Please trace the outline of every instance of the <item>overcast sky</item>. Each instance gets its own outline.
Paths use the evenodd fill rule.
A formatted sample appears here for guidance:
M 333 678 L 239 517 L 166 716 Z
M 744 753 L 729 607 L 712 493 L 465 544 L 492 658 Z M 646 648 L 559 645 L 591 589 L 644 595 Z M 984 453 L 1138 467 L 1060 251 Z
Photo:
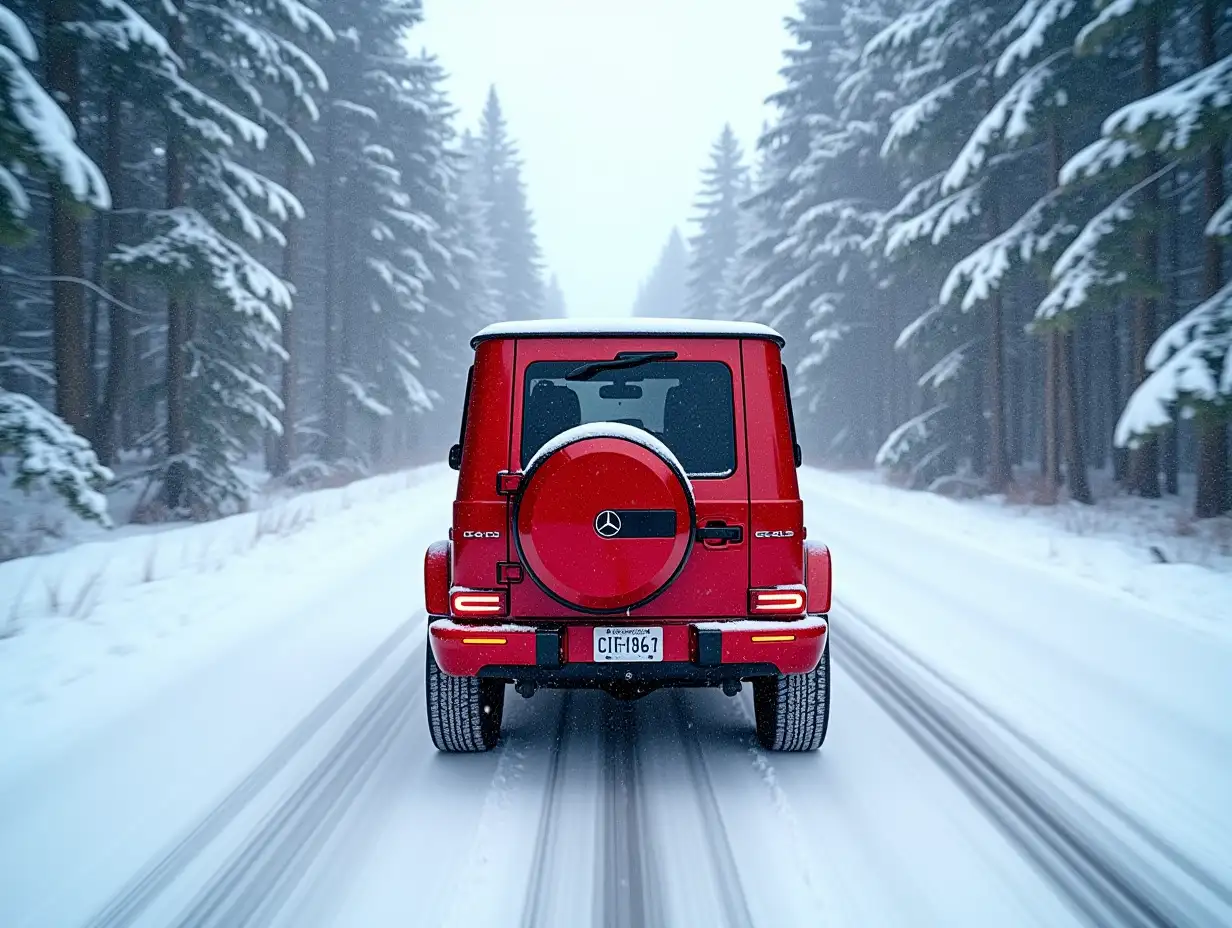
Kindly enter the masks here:
M 559 276 L 572 315 L 621 315 L 629 313 L 639 282 L 648 274 L 673 225 L 687 222 L 708 150 L 726 122 L 731 122 L 748 151 L 769 114 L 762 101 L 779 87 L 778 71 L 788 39 L 781 22 L 797 8 L 794 0 L 424 0 L 426 22 L 411 38 L 437 55 L 451 74 L 448 89 L 465 125 L 475 124 L 490 85 L 496 85 L 525 162 L 529 195 L 547 265 Z

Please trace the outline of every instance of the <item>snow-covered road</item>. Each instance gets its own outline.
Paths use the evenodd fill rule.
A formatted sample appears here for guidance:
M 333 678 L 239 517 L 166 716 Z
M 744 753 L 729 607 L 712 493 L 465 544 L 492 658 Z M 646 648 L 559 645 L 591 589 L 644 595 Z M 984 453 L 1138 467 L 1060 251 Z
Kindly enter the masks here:
M 309 602 L 288 592 L 284 611 L 269 606 L 261 620 L 83 733 L 21 756 L 0 752 L 0 926 L 538 926 L 1215 925 L 1231 923 L 1232 727 L 1232 658 L 1226 638 L 1149 611 L 1126 593 L 1011 557 L 860 494 L 842 478 L 805 472 L 810 534 L 832 544 L 837 572 L 832 723 L 825 749 L 817 755 L 768 755 L 753 743 L 750 693 L 662 692 L 628 705 L 595 693 L 540 693 L 527 702 L 510 693 L 503 744 L 489 756 L 441 756 L 427 739 L 423 700 L 424 631 L 419 570 L 423 547 L 444 533 L 452 491 L 449 473 L 434 474 L 359 518 L 367 551 L 340 555 L 357 540 L 335 538 L 323 519 L 320 544 L 338 546 L 336 575 L 321 558 L 319 593 Z M 2 717 L 24 746 L 35 743 L 12 711 Z M 277 573 L 278 550 L 262 554 Z

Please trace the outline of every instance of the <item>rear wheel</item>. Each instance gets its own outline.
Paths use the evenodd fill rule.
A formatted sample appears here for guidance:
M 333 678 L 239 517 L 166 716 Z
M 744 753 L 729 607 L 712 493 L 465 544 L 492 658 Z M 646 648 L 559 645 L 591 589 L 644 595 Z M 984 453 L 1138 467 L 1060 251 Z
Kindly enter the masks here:
M 473 677 L 451 677 L 440 670 L 429 644 L 427 650 L 426 687 L 428 724 L 432 739 L 438 750 L 451 753 L 470 753 L 489 751 L 499 742 L 506 685 L 500 681 L 483 680 Z
M 767 749 L 777 751 L 805 752 L 819 749 L 824 742 L 828 726 L 829 706 L 829 641 L 817 666 L 812 672 L 756 679 L 753 683 L 756 724 L 758 740 Z

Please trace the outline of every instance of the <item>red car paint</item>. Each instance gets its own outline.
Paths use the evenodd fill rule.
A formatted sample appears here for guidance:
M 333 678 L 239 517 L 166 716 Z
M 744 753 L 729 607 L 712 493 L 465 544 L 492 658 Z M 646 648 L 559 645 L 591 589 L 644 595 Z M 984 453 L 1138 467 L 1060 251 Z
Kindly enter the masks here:
M 617 613 L 646 602 L 684 566 L 694 544 L 694 502 L 684 475 L 646 448 L 631 442 L 612 438 L 589 438 L 567 445 L 526 474 L 512 514 L 518 558 L 542 582 L 541 590 L 567 609 L 580 609 L 592 613 Z M 674 515 L 673 532 L 665 537 L 626 539 L 604 537 L 596 528 L 597 514 L 616 513 L 636 508 Z M 610 569 L 595 569 L 606 563 Z
M 468 386 L 451 541 L 434 544 L 424 562 L 432 657 L 447 676 L 466 677 L 495 672 L 516 683 L 519 668 L 536 668 L 535 685 L 566 685 L 575 685 L 594 664 L 594 627 L 623 625 L 661 628 L 664 666 L 756 665 L 781 674 L 805 674 L 816 668 L 825 650 L 831 585 L 829 552 L 822 544 L 807 544 L 796 473 L 798 459 L 779 338 L 736 332 L 702 336 L 690 332 L 536 333 L 531 326 L 524 332 L 478 339 Z M 721 364 L 732 384 L 730 417 L 735 458 L 724 472 L 683 478 L 663 455 L 622 435 L 583 436 L 524 469 L 523 434 L 528 369 L 537 362 L 609 362 L 624 353 L 674 352 L 673 361 Z M 603 538 L 597 519 L 607 512 L 657 513 L 654 533 L 634 538 Z M 451 591 L 500 592 L 507 613 L 496 619 L 448 613 Z M 792 615 L 768 615 L 753 608 L 754 591 L 802 591 L 804 604 Z M 729 623 L 750 619 L 782 629 L 777 635 Z M 635 684 L 652 663 L 619 664 Z M 697 685 L 691 677 L 675 682 L 660 669 L 653 685 Z M 698 677 L 716 686 L 720 675 Z M 597 669 L 594 686 L 608 680 Z M 535 641 L 547 630 L 559 637 Z
M 536 665 L 536 630 L 528 627 L 518 631 L 504 625 L 473 626 L 451 621 L 437 621 L 432 624 L 432 646 L 437 662 L 456 676 L 476 676 L 485 666 L 532 667 Z M 721 658 L 725 664 L 774 663 L 781 673 L 805 673 L 816 667 L 825 645 L 828 623 L 823 617 L 811 616 L 781 623 L 774 629 L 745 630 L 737 627 L 723 632 Z M 696 627 L 685 622 L 664 626 L 664 661 L 675 663 L 696 661 L 698 657 Z M 571 625 L 564 628 L 563 663 L 573 665 L 593 663 L 592 626 Z M 769 640 L 789 636 L 795 637 L 793 642 Z

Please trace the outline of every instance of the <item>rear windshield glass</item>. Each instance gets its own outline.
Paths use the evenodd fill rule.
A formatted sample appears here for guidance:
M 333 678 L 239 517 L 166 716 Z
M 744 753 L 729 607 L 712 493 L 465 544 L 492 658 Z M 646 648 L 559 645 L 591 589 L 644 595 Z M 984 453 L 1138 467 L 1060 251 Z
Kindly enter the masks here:
M 690 477 L 725 477 L 735 472 L 736 462 L 732 371 L 725 364 L 713 361 L 657 361 L 622 370 L 601 371 L 584 380 L 566 381 L 566 375 L 595 359 L 534 362 L 527 367 L 524 384 L 521 460 L 524 468 L 538 449 L 561 432 L 578 425 L 602 422 L 618 422 L 641 428 L 663 441 L 678 458 Z

